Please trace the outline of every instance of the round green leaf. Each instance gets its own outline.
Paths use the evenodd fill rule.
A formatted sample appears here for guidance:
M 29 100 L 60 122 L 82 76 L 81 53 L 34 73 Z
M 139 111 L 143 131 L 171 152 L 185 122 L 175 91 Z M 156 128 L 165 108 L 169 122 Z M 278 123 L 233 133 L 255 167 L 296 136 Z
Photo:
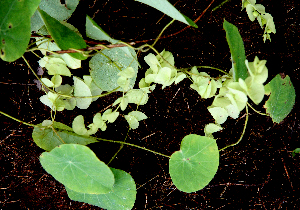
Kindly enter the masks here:
M 30 18 L 33 14 L 39 4 L 39 0 L 28 0 L 24 1 L 14 0 L 1 0 L 0 3 L 0 58 L 7 62 L 11 62 L 18 59 L 24 54 L 29 43 L 30 37 Z
M 194 134 L 191 134 L 184 137 L 181 143 L 180 150 L 173 153 L 169 161 L 169 172 L 173 182 L 176 187 L 180 190 L 188 193 L 197 191 L 205 187 L 213 178 L 218 168 L 219 162 L 219 154 L 218 147 L 214 139 Z
M 114 183 L 112 191 L 106 194 L 91 194 L 81 193 L 75 192 L 67 188 L 66 188 L 69 198 L 76 201 L 88 203 L 108 210 L 127 210 L 131 209 L 134 205 L 136 197 L 136 187 L 135 183 L 130 174 L 129 174 L 124 171 L 117 169 L 111 168 L 115 178 L 115 183 Z
M 135 76 L 129 79 L 130 83 L 129 88 L 133 88 L 137 76 L 138 64 L 135 51 L 133 49 L 126 47 L 121 47 L 119 48 L 115 48 L 102 50 L 100 54 L 95 55 L 89 62 L 90 70 L 91 75 L 96 85 L 104 91 L 111 91 L 120 86 L 116 83 L 119 78 L 118 74 L 123 70 L 128 67 L 132 67 L 135 72 Z M 119 90 L 123 90 L 121 87 Z
M 42 153 L 40 157 L 40 161 L 44 169 L 56 179 L 67 187 L 74 191 L 82 193 L 97 194 L 105 194 L 111 191 L 113 187 L 114 183 L 114 176 L 112 172 L 108 166 L 97 158 L 97 156 L 86 146 L 74 144 L 64 144 L 57 147 L 51 151 Z

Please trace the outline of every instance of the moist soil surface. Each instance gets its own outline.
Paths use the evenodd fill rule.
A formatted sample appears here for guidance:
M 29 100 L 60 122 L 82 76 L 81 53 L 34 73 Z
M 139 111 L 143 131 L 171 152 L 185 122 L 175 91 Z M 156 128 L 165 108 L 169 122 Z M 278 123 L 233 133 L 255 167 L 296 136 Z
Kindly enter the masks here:
M 299 195 L 300 191 L 299 175 L 300 171 L 299 155 L 292 157 L 292 151 L 299 146 L 299 105 L 297 101 L 291 113 L 279 124 L 273 123 L 271 117 L 259 115 L 250 109 L 249 121 L 242 141 L 237 145 L 220 152 L 220 161 L 219 168 L 213 180 L 204 189 L 190 194 L 181 192 L 173 185 L 168 172 L 168 159 L 136 148 L 125 146 L 110 164 L 111 167 L 118 168 L 130 173 L 137 185 L 137 198 L 133 209 L 299 209 L 300 203 Z M 299 4 L 296 0 L 276 1 L 261 0 L 256 2 L 263 4 L 268 12 L 273 15 L 277 33 L 271 35 L 272 41 L 264 43 L 262 36 L 263 32 L 257 21 L 251 22 L 245 11 L 241 11 L 241 1 L 230 1 L 212 13 L 212 9 L 223 1 L 215 1 L 205 13 L 201 15 L 211 2 L 206 0 L 170 1 L 184 14 L 194 20 L 201 16 L 198 22 L 198 29 L 188 28 L 183 24 L 176 21 L 164 32 L 163 37 L 155 46 L 158 51 L 167 50 L 173 53 L 176 67 L 181 68 L 197 65 L 212 66 L 228 71 L 231 67 L 230 54 L 222 24 L 225 19 L 238 27 L 244 42 L 247 59 L 252 62 L 255 56 L 266 60 L 269 73 L 268 82 L 279 73 L 289 75 L 297 93 L 298 89 L 300 67 L 299 50 Z M 63 185 L 58 182 L 41 167 L 38 156 L 44 151 L 34 143 L 31 136 L 33 128 L 22 124 L 1 115 L 0 152 L 0 209 L 101 209 L 91 205 L 70 200 Z M 148 103 L 138 109 L 147 115 L 148 119 L 143 121 L 138 128 L 129 132 L 126 141 L 168 155 L 180 149 L 180 142 L 184 136 L 192 133 L 202 135 L 205 124 L 214 122 L 206 108 L 212 103 L 212 99 L 204 100 L 191 88 L 188 79 L 180 83 L 163 89 L 158 85 L 150 96 Z M 162 29 L 171 19 L 159 12 L 138 2 L 117 0 L 111 1 L 93 1 L 81 0 L 77 9 L 69 21 L 84 35 L 85 15 L 89 15 L 109 34 L 116 39 L 120 39 L 126 42 L 136 42 L 136 46 L 146 42 L 151 44 Z M 0 61 L 0 81 L 1 111 L 28 123 L 38 124 L 45 119 L 50 119 L 50 110 L 38 100 L 43 93 L 34 83 L 35 79 L 23 59 L 9 63 Z M 102 111 L 112 104 L 121 94 L 116 93 L 99 99 L 87 110 L 64 111 L 56 114 L 56 121 L 70 125 L 75 116 L 82 113 L 89 122 L 95 113 Z M 245 121 L 245 110 L 237 120 L 229 119 L 223 124 L 224 130 L 216 134 L 218 147 L 222 148 L 237 141 L 241 135 Z M 125 139 L 128 128 L 124 119 L 120 116 L 116 122 L 109 125 L 107 131 L 97 133 L 99 137 L 121 141 Z M 118 144 L 104 143 L 96 143 L 89 146 L 106 164 L 119 148 Z M 148 53 L 138 53 L 141 66 L 138 77 L 142 78 L 147 67 L 143 59 Z M 38 69 L 37 58 L 26 52 L 25 57 L 34 69 Z M 83 62 L 81 69 L 71 72 L 75 75 L 82 75 L 88 72 L 88 62 Z M 255 109 L 265 113 L 263 106 L 265 100 Z M 219 74 L 207 69 L 211 75 Z

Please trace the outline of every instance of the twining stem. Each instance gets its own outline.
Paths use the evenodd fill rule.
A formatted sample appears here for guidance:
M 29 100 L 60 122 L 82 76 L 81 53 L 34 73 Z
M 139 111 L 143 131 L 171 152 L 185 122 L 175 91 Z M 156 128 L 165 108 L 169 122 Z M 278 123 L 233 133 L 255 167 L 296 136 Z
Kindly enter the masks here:
M 162 30 L 158 36 L 155 40 L 153 44 L 151 46 L 153 47 L 157 42 L 160 38 L 165 30 L 176 20 L 174 19 L 170 21 Z
M 93 137 L 89 137 L 92 138 L 93 138 L 97 140 L 109 142 L 121 144 L 122 145 L 119 150 L 121 150 L 123 147 L 123 145 L 126 145 L 138 148 L 146 151 L 151 152 L 155 154 L 169 158 L 171 157 L 166 155 L 165 155 L 161 153 L 157 152 L 154 151 L 137 145 L 129 143 L 122 141 L 117 141 L 105 139 Z M 43 126 L 37 125 L 28 123 L 13 117 L 1 111 L 0 110 L 0 114 L 1 114 L 16 121 L 28 126 L 33 127 L 46 128 Z M 111 160 L 118 154 L 116 153 L 114 157 Z M 55 133 L 59 136 L 56 132 Z M 64 142 L 63 139 L 62 142 Z
M 212 9 L 212 11 L 214 11 L 218 9 L 222 6 L 224 6 L 222 5 L 226 3 L 231 0 L 226 0 L 224 1 L 220 4 Z
M 121 145 L 126 145 L 138 148 L 152 153 L 162 156 L 169 158 L 171 157 L 169 156 L 164 154 L 148 149 L 144 147 L 143 147 L 133 144 L 122 141 L 117 141 L 105 139 L 93 137 L 94 138 L 97 140 L 109 142 L 114 143 L 123 144 Z
M 121 150 L 123 149 L 124 145 L 125 144 L 121 144 L 120 148 L 118 150 L 110 160 L 107 165 L 109 165 Z M 127 140 L 128 134 L 130 130 L 130 127 L 127 132 L 126 136 L 123 142 L 125 142 Z
M 225 71 L 215 67 L 207 66 L 194 66 L 197 68 L 204 68 L 213 69 L 221 72 L 229 76 L 230 76 L 230 74 L 226 72 Z
M 11 116 L 12 115 L 9 115 L 1 111 L 0 110 L 0 114 L 4 115 L 5 116 L 18 122 L 31 127 L 41 127 L 41 126 L 33 124 L 28 123 L 23 121 Z
M 247 104 L 252 110 L 261 115 L 264 115 L 269 116 L 269 114 L 264 113 L 260 112 L 255 109 L 247 102 Z
M 244 135 L 247 125 L 248 119 L 248 107 L 246 104 L 246 117 L 245 124 L 243 130 L 243 131 L 238 141 L 235 143 L 228 145 L 223 148 L 218 151 L 221 151 L 227 149 L 229 147 L 237 145 L 242 139 Z

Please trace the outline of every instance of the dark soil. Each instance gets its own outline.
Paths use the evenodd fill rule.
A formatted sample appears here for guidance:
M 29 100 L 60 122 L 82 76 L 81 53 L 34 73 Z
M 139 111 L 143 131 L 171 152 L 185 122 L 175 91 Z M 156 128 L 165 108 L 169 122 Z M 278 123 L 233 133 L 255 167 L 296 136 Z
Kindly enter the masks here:
M 292 112 L 279 124 L 273 123 L 271 118 L 259 115 L 251 110 L 247 129 L 243 139 L 238 145 L 221 152 L 219 169 L 215 177 L 205 189 L 189 194 L 180 191 L 172 184 L 168 171 L 168 159 L 136 148 L 124 147 L 110 166 L 121 169 L 131 174 L 137 185 L 137 197 L 134 209 L 300 209 L 300 190 L 299 175 L 300 171 L 299 154 L 292 158 L 292 151 L 299 146 L 299 105 L 297 101 Z M 289 75 L 293 84 L 297 87 L 300 69 L 299 44 L 300 23 L 299 18 L 299 4 L 297 0 L 275 1 L 261 0 L 257 1 L 265 6 L 267 11 L 273 15 L 277 32 L 271 35 L 272 41 L 264 44 L 261 36 L 263 32 L 256 20 L 253 24 L 241 8 L 240 1 L 231 1 L 215 12 L 211 12 L 212 8 L 223 1 L 214 1 L 212 6 L 197 23 L 199 29 L 189 28 L 176 35 L 161 39 L 156 46 L 159 51 L 166 49 L 174 54 L 176 67 L 186 67 L 196 65 L 212 66 L 227 70 L 231 68 L 230 54 L 222 25 L 224 18 L 237 26 L 244 40 L 247 58 L 252 61 L 256 55 L 261 59 L 266 59 L 269 72 L 269 81 L 280 72 Z M 1 166 L 0 181 L 0 209 L 101 209 L 94 206 L 70 200 L 63 186 L 50 175 L 46 173 L 39 163 L 39 155 L 44 151 L 36 146 L 31 137 L 32 128 L 28 127 L 1 115 L 0 120 L 1 124 L 0 141 L 1 152 L 0 157 Z M 168 155 L 179 149 L 180 143 L 184 136 L 191 133 L 203 135 L 203 126 L 213 120 L 206 108 L 213 101 L 201 99 L 199 95 L 189 87 L 190 83 L 185 81 L 162 90 L 160 86 L 152 93 L 147 105 L 139 107 L 149 118 L 141 123 L 139 128 L 130 132 L 127 141 Z M 137 2 L 117 0 L 111 1 L 93 1 L 81 0 L 78 8 L 70 20 L 84 35 L 85 14 L 90 15 L 105 30 L 116 39 L 121 39 L 128 42 L 155 39 L 163 27 L 171 20 L 167 17 L 160 18 L 163 14 Z M 27 122 L 36 124 L 50 118 L 50 109 L 39 102 L 39 98 L 43 93 L 35 87 L 34 78 L 23 59 L 10 63 L 0 62 L 0 81 L 1 111 Z M 228 120 L 224 125 L 225 129 L 216 135 L 219 149 L 237 141 L 242 132 L 245 120 L 244 112 L 237 120 Z M 76 114 L 84 114 L 88 120 L 97 112 L 112 104 L 118 95 L 113 94 L 95 102 L 88 110 L 65 111 L 57 114 L 57 120 L 69 125 Z M 178 9 L 193 20 L 198 18 L 211 1 L 172 0 Z M 100 137 L 116 140 L 124 140 L 128 129 L 124 119 L 119 118 L 115 124 L 109 125 L 108 130 L 99 134 Z M 107 163 L 120 146 L 106 143 L 98 143 L 90 145 L 101 160 Z M 176 21 L 163 35 L 175 34 L 186 26 Z M 24 54 L 34 69 L 39 68 L 35 58 L 29 54 Z M 141 53 L 139 57 L 142 67 L 140 74 L 141 78 L 146 68 L 143 58 L 147 53 Z M 263 112 L 262 102 L 257 109 Z M 88 64 L 84 64 L 85 72 Z

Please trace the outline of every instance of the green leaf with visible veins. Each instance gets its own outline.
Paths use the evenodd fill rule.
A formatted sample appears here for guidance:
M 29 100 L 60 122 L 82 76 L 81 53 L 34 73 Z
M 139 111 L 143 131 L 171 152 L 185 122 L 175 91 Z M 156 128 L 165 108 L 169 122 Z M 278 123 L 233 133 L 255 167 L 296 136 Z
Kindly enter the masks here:
M 79 193 L 98 194 L 104 194 L 109 193 L 112 189 L 115 181 L 114 176 L 112 172 L 108 166 L 103 162 L 99 160 L 92 150 L 86 146 L 74 144 L 65 144 L 59 146 L 55 148 L 49 152 L 43 152 L 40 156 L 40 161 L 43 168 L 57 180 L 63 184 L 68 188 L 74 191 Z
M 191 134 L 184 137 L 181 143 L 180 150 L 173 153 L 169 161 L 169 172 L 172 180 L 175 186 L 181 191 L 189 193 L 197 191 L 203 189 L 213 178 L 217 171 L 219 163 L 219 153 L 217 144 L 215 139 L 210 138 L 193 134 Z
M 265 90 L 266 94 L 270 96 L 268 100 L 265 104 L 264 107 L 266 108 L 266 112 L 270 115 L 273 121 L 277 123 L 281 122 L 291 111 L 295 103 L 295 98 L 296 96 L 294 87 L 288 75 L 284 78 L 283 78 L 278 74 L 265 86 Z
M 117 169 L 111 168 L 115 178 L 115 182 L 112 191 L 106 194 L 94 194 L 78 193 L 66 188 L 69 198 L 76 201 L 88 203 L 108 210 L 127 210 L 131 209 L 134 205 L 136 197 L 136 188 L 135 183 L 130 174 L 129 174 L 124 171 Z

